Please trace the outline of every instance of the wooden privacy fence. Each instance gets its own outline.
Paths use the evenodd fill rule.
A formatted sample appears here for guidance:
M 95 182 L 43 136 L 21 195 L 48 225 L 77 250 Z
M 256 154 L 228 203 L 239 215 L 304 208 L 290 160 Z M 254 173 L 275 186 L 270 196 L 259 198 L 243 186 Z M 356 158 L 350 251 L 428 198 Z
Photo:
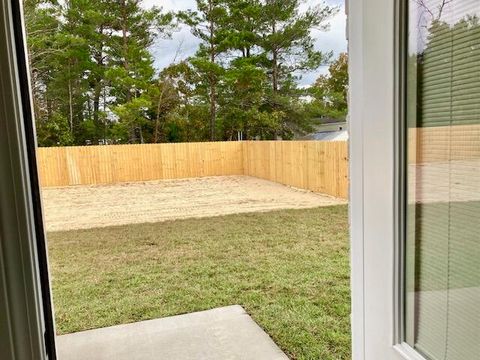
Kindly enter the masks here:
M 213 143 L 196 143 L 133 145 L 94 146 L 76 147 L 38 148 L 38 161 L 41 185 L 46 187 L 56 186 L 108 184 L 115 183 L 183 178 L 243 174 L 243 151 L 241 143 L 235 142 L 217 142 Z
M 415 128 L 408 129 L 408 141 L 409 163 L 422 163 L 441 162 L 469 160 L 480 160 L 480 124 L 474 124 L 472 125 L 461 125 Z
M 270 142 L 249 142 L 244 145 L 244 174 L 300 188 L 344 198 L 348 198 L 348 147 L 346 142 L 300 141 L 274 141 Z
M 41 185 L 45 187 L 79 185 L 111 184 L 115 183 L 213 176 L 240 175 L 248 175 L 304 189 L 344 198 L 348 196 L 348 148 L 346 142 L 291 141 L 281 141 L 249 142 L 222 142 L 165 144 L 74 147 L 38 148 L 38 162 Z

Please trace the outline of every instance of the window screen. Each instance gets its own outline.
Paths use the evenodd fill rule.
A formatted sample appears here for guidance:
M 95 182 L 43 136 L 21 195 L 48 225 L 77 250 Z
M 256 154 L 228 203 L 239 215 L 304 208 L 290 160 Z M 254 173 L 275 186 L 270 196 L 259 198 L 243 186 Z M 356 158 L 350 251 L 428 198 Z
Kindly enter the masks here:
M 428 359 L 457 360 L 480 359 L 480 0 L 409 0 L 408 19 L 408 47 L 406 65 L 407 162 L 406 273 L 406 341 Z

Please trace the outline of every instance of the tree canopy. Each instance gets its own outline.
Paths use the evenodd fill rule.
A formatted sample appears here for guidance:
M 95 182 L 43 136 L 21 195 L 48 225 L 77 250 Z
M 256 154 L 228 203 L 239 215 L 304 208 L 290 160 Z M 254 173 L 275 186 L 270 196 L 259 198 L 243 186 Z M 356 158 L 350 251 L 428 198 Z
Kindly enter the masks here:
M 39 146 L 121 143 L 152 143 L 220 140 L 293 138 L 294 134 L 307 131 L 318 112 L 331 114 L 334 107 L 340 117 L 347 110 L 343 86 L 346 74 L 346 63 L 342 57 L 331 65 L 329 78 L 321 78 L 309 89 L 299 87 L 298 80 L 304 72 L 315 70 L 330 61 L 332 54 L 316 51 L 312 34 L 313 29 L 328 30 L 328 21 L 339 9 L 323 4 L 304 9 L 302 0 L 197 0 L 196 9 L 174 13 L 155 7 L 147 9 L 140 0 L 24 0 L 35 114 Z M 164 69 L 155 69 L 151 46 L 160 41 L 171 41 L 171 34 L 185 25 L 198 40 L 199 46 L 195 54 L 187 59 L 176 59 Z M 321 99 L 334 105 L 315 108 L 315 115 L 307 98 L 311 94 L 317 106 Z
M 328 75 L 322 75 L 316 80 L 315 84 L 311 87 L 310 92 L 315 99 L 311 104 L 312 116 L 340 119 L 345 119 L 347 114 L 348 106 L 348 55 L 345 53 L 341 53 L 338 58 L 333 61 L 330 66 Z

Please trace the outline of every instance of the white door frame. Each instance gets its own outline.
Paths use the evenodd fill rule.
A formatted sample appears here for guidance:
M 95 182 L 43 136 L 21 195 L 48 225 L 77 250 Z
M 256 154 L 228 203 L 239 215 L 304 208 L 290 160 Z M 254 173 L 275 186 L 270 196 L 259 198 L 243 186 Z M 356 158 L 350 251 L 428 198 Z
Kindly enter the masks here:
M 401 209 L 401 157 L 399 153 L 401 136 L 400 119 L 402 115 L 401 104 L 402 29 L 405 21 L 399 8 L 406 3 L 401 0 L 350 0 L 348 6 L 349 59 L 350 63 L 350 96 L 349 115 L 350 137 L 350 220 L 351 242 L 352 328 L 353 360 L 372 360 L 421 359 L 417 354 L 402 342 L 402 293 L 401 234 L 399 225 Z
M 55 359 L 54 333 L 45 244 L 40 203 L 40 194 L 31 190 L 38 187 L 38 180 L 36 168 L 32 111 L 29 92 L 29 84 L 20 0 L 0 0 L 0 175 L 0 359 L 34 360 Z
M 353 360 L 390 360 L 419 358 L 406 347 L 398 345 L 400 339 L 398 335 L 399 287 L 397 219 L 398 164 L 396 159 L 398 140 L 396 124 L 399 116 L 398 105 L 399 84 L 397 76 L 399 65 L 397 28 L 401 20 L 396 14 L 396 0 L 350 0 L 348 6 L 349 17 L 350 89 L 350 171 L 351 181 L 350 196 L 352 287 Z M 51 309 L 45 310 L 45 298 L 40 277 L 38 238 L 42 236 L 36 227 L 35 200 L 31 191 L 32 159 L 27 148 L 27 136 L 29 131 L 23 122 L 26 106 L 21 94 L 21 86 L 26 84 L 18 71 L 19 60 L 25 54 L 18 54 L 18 25 L 18 0 L 0 0 L 0 133 L 0 259 L 0 348 L 2 358 L 43 359 L 48 358 L 44 334 L 50 324 L 45 324 L 45 314 L 51 313 Z

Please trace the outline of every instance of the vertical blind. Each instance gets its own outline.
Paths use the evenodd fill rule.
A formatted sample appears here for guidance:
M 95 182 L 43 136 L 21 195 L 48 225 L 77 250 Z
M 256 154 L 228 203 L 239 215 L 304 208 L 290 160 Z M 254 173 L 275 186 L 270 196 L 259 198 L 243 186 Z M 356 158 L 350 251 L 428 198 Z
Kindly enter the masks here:
M 408 315 L 406 319 L 407 342 L 430 360 L 457 360 L 480 359 L 480 0 L 410 0 L 408 15 L 409 25 L 407 71 L 408 162 L 407 217 L 407 284 L 406 306 Z

